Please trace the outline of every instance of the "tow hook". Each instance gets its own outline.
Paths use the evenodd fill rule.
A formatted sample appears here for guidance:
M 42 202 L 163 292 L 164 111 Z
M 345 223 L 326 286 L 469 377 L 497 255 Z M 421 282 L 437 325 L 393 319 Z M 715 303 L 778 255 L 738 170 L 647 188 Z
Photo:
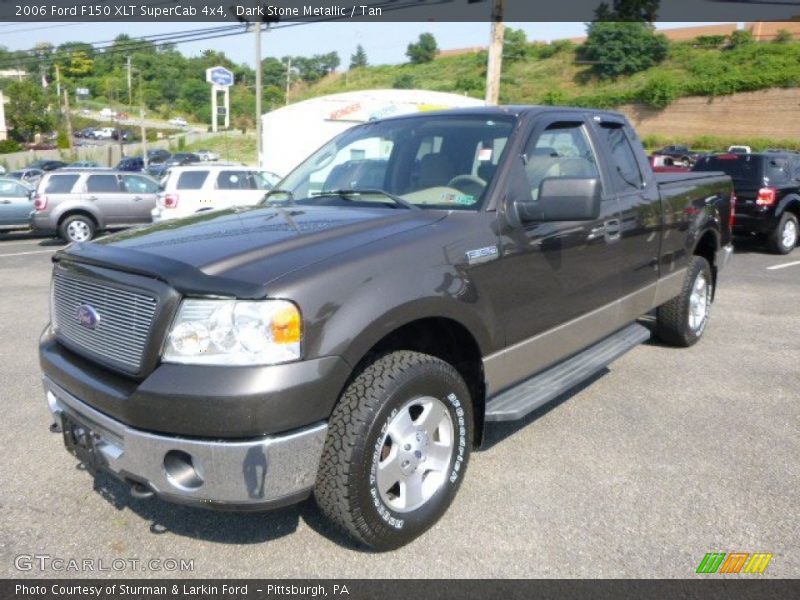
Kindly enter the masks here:
M 62 431 L 60 424 L 56 422 L 52 422 L 49 427 L 49 431 L 52 433 L 61 433 Z
M 137 499 L 150 499 L 155 495 L 154 491 L 142 484 L 138 482 L 132 482 L 130 486 L 130 492 L 131 496 Z

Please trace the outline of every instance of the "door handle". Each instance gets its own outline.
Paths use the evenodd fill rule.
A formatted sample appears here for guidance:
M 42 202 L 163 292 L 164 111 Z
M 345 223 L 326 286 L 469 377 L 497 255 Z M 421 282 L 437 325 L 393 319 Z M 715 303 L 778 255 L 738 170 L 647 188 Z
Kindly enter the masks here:
M 592 228 L 587 237 L 587 241 L 592 241 L 601 237 L 602 236 L 606 242 L 617 241 L 621 235 L 621 223 L 619 219 L 610 219 L 605 221 L 600 225 Z
M 1 201 L 0 200 L 0 204 L 11 204 L 11 200 L 5 199 Z
M 142 197 L 141 196 L 137 196 L 132 199 L 135 201 L 141 201 L 142 199 Z
M 90 196 L 89 195 L 88 200 L 92 201 L 96 201 L 97 199 L 97 197 L 95 196 Z

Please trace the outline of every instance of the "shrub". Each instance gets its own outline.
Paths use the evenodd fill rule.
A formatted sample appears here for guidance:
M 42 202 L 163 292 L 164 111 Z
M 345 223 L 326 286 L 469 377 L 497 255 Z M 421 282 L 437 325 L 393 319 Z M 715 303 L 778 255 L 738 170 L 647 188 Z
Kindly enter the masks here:
M 638 96 L 638 100 L 642 103 L 653 108 L 660 109 L 666 108 L 680 96 L 681 92 L 679 84 L 675 78 L 669 74 L 665 73 L 660 73 L 650 78 L 639 92 Z
M 413 89 L 415 85 L 414 77 L 410 74 L 406 73 L 396 77 L 393 83 L 393 88 L 398 89 Z
M 11 139 L 0 141 L 0 154 L 5 153 L 12 153 L 22 151 L 23 149 L 22 145 L 18 142 Z

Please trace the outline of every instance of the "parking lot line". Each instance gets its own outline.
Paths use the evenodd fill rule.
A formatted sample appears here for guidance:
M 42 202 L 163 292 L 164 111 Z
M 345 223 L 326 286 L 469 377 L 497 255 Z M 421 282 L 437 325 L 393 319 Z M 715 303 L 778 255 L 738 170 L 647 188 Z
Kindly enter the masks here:
M 796 266 L 800 266 L 800 261 L 793 261 L 795 262 L 786 263 L 767 267 L 767 270 L 775 270 L 782 269 L 787 267 Z
M 32 251 L 15 253 L 5 254 L 0 254 L 0 258 L 5 257 L 9 257 L 27 255 L 37 254 L 44 253 L 50 253 L 54 252 L 58 250 L 58 248 L 55 248 L 51 250 L 46 250 Z

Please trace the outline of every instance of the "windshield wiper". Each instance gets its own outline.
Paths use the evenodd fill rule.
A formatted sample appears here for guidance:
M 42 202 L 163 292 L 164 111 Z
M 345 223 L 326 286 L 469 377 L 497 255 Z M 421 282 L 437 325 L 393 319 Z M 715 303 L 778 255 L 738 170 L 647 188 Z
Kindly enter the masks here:
M 363 189 L 345 189 L 325 190 L 311 194 L 316 197 L 325 196 L 339 196 L 349 200 L 349 196 L 364 195 L 381 195 L 393 201 L 398 206 L 413 210 L 420 210 L 420 207 L 413 204 L 398 196 L 377 188 L 367 188 Z

